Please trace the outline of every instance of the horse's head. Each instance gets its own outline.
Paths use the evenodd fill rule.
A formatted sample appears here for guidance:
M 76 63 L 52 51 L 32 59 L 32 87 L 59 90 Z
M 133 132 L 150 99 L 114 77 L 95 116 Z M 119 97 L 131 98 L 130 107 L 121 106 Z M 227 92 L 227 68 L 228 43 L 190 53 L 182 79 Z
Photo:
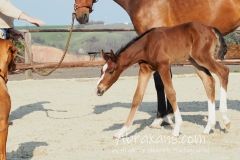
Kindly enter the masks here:
M 114 54 L 112 50 L 110 51 L 110 55 L 107 54 L 102 51 L 101 52 L 103 58 L 106 62 L 101 70 L 101 73 L 100 78 L 97 83 L 96 93 L 98 96 L 102 96 L 112 85 L 112 84 L 116 82 L 123 70 L 122 69 L 117 62 L 118 61 L 116 56 Z
M 75 0 L 75 2 L 74 7 L 77 21 L 81 24 L 85 24 L 88 23 L 89 19 L 89 14 L 93 11 L 92 7 L 94 2 L 95 3 L 98 1 L 96 0 Z

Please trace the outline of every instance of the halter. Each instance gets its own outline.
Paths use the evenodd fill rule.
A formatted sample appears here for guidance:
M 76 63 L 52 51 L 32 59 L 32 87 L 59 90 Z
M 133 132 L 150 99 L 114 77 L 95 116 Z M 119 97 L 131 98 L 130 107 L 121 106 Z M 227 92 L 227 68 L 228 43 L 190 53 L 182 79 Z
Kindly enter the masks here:
M 92 3 L 75 3 L 74 5 L 74 9 L 75 11 L 79 8 L 85 7 L 90 9 L 89 10 L 90 14 L 93 10 L 92 7 L 94 2 L 95 3 L 99 0 L 92 0 Z M 76 1 L 75 0 L 75 2 L 76 2 Z
M 6 84 L 8 81 L 7 77 L 1 70 L 0 68 L 0 70 L 0 77 L 2 77 L 2 78 L 5 82 Z

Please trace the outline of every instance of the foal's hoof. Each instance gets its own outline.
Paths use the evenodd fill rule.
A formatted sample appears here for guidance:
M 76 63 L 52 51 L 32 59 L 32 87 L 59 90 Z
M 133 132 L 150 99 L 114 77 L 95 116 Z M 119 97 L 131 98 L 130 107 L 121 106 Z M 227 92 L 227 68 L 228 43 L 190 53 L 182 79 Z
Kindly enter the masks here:
M 8 121 L 8 124 L 9 126 L 14 124 L 13 123 L 12 121 Z
M 202 135 L 205 135 L 203 136 L 208 135 L 210 134 L 208 133 L 203 132 Z
M 117 133 L 113 136 L 113 139 L 117 139 L 120 140 L 123 136 L 123 134 Z
M 230 127 L 230 122 L 226 124 L 226 129 L 229 129 Z
M 152 124 L 148 127 L 151 128 L 156 129 L 160 129 L 163 128 L 159 125 L 155 124 Z
M 174 125 L 174 122 L 172 121 L 173 115 L 171 114 L 169 115 L 167 115 L 164 120 L 168 125 Z
M 120 138 L 121 137 L 113 136 L 113 139 L 119 140 Z
M 172 132 L 172 137 L 177 138 L 179 137 L 179 134 L 174 135 Z
M 171 126 L 172 125 L 174 125 L 173 121 L 165 121 L 166 123 L 167 124 Z

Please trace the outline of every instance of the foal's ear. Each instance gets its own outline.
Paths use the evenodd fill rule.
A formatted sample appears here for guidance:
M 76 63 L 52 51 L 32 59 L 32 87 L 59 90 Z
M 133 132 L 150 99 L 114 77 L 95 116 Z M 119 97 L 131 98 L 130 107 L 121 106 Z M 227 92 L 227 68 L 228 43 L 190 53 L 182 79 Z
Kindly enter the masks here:
M 111 49 L 110 53 L 110 57 L 114 62 L 116 59 L 116 58 L 114 53 Z
M 102 49 L 101 54 L 102 56 L 105 61 L 107 61 L 109 58 L 109 56 L 105 53 L 104 52 Z

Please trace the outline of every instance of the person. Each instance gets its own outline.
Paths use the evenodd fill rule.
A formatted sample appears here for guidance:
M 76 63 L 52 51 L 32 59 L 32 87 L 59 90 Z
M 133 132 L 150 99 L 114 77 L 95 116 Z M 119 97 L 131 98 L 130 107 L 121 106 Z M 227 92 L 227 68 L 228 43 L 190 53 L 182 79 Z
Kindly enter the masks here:
M 19 38 L 20 38 L 21 32 L 17 30 L 14 29 L 14 19 L 24 20 L 35 25 L 39 27 L 41 25 L 45 25 L 45 22 L 41 20 L 30 16 L 25 13 L 11 4 L 10 0 L 0 0 L 0 38 L 3 39 L 9 39 L 10 35 L 16 40 Z

